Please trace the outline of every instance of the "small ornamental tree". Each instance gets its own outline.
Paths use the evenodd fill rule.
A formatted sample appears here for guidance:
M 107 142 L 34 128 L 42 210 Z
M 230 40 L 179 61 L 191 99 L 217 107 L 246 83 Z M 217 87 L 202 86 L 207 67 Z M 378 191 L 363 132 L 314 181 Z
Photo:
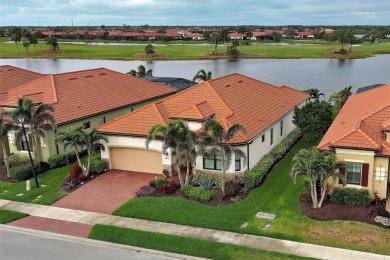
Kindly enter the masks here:
M 295 106 L 293 118 L 293 123 L 302 130 L 307 137 L 312 141 L 317 140 L 326 133 L 332 122 L 332 105 L 329 103 L 324 101 L 314 100 L 313 102 L 309 102 L 300 108 Z
M 145 51 L 148 56 L 149 55 L 155 54 L 154 47 L 152 44 L 148 44 L 147 46 L 146 44 Z

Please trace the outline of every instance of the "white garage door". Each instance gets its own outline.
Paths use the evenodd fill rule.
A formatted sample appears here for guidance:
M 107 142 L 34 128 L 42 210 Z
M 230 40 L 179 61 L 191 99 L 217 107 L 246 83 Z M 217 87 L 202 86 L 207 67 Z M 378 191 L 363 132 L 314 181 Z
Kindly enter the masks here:
M 110 149 L 110 154 L 112 169 L 126 170 L 129 171 L 146 172 L 151 173 L 162 174 L 163 167 L 162 164 L 162 153 L 145 149 L 128 148 L 122 147 L 114 147 Z

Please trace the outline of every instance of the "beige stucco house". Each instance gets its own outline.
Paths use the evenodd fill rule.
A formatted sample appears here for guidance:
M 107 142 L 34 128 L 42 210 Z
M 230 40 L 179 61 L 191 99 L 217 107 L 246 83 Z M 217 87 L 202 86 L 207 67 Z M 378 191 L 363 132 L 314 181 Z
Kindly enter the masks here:
M 318 146 L 319 150 L 330 150 L 335 151 L 338 159 L 349 163 L 346 171 L 340 172 L 345 175 L 347 182 L 346 186 L 361 189 L 368 189 L 372 197 L 376 191 L 381 198 L 385 198 L 389 192 L 390 140 L 390 85 L 384 85 L 374 89 L 353 95 L 348 99 L 329 129 Z M 341 181 L 335 183 L 335 187 L 343 185 Z
M 152 141 L 147 150 L 145 146 L 145 140 L 151 128 L 158 124 L 166 124 L 175 119 L 181 119 L 187 122 L 192 130 L 199 130 L 207 118 L 214 118 L 227 128 L 236 123 L 242 124 L 246 129 L 246 134 L 239 133 L 231 140 L 231 144 L 240 149 L 246 154 L 248 159 L 245 165 L 242 158 L 235 158 L 226 173 L 242 173 L 246 170 L 254 167 L 262 156 L 266 154 L 295 128 L 292 122 L 293 111 L 295 106 L 299 106 L 307 100 L 308 94 L 302 92 L 286 86 L 278 87 L 238 74 L 233 74 L 201 83 L 155 103 L 151 104 L 131 113 L 98 127 L 98 131 L 106 135 L 110 142 L 104 144 L 106 148 L 101 157 L 108 162 L 111 168 L 132 171 L 161 174 L 163 169 L 170 170 L 172 165 L 170 151 L 162 155 L 162 142 Z M 213 159 L 197 156 L 195 170 L 205 172 L 221 172 L 221 160 L 217 156 Z
M 54 114 L 58 129 L 57 131 L 65 131 L 72 127 L 82 126 L 86 129 L 91 129 L 110 121 L 116 118 L 146 105 L 160 100 L 172 94 L 176 93 L 177 89 L 167 86 L 163 86 L 152 82 L 104 68 L 49 75 L 41 75 L 36 79 L 12 88 L 4 89 L 0 89 L 0 108 L 6 109 L 12 109 L 16 106 L 18 97 L 30 98 L 36 103 L 48 103 L 52 105 L 55 110 Z M 53 141 L 54 135 L 54 131 L 48 131 L 46 138 L 40 140 L 40 145 L 37 149 L 43 161 L 47 161 L 48 157 L 64 151 L 63 147 L 55 145 Z M 8 132 L 9 152 L 16 153 L 27 154 L 25 142 L 32 140 L 23 140 L 21 144 L 16 144 L 14 140 L 14 132 Z

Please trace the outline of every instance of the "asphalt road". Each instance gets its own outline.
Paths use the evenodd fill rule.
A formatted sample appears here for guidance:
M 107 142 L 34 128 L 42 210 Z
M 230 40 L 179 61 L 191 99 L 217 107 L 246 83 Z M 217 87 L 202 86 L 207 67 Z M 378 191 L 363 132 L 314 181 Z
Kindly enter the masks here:
M 0 229 L 0 259 L 3 260 L 36 260 L 44 260 L 48 259 L 63 260 L 74 260 L 81 259 L 85 260 L 90 259 L 96 260 L 105 259 L 112 259 L 119 260 L 123 259 L 140 260 L 149 260 L 172 259 L 172 257 L 168 257 L 154 255 L 127 249 L 125 250 L 103 247 L 104 243 L 97 242 L 91 240 L 87 243 L 80 241 L 76 242 L 50 237 L 50 238 L 31 233 L 24 233 L 16 231 L 6 230 Z M 99 245 L 92 245 L 95 243 Z

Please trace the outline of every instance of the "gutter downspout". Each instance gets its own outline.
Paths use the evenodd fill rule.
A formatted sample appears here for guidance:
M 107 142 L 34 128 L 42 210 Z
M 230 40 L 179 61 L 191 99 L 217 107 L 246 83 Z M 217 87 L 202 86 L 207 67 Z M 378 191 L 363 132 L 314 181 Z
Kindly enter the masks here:
M 250 166 L 249 162 L 250 164 L 250 156 L 249 152 L 250 148 L 249 150 L 249 144 L 251 143 L 247 143 L 247 168 L 248 172 L 250 168 L 249 164 Z

